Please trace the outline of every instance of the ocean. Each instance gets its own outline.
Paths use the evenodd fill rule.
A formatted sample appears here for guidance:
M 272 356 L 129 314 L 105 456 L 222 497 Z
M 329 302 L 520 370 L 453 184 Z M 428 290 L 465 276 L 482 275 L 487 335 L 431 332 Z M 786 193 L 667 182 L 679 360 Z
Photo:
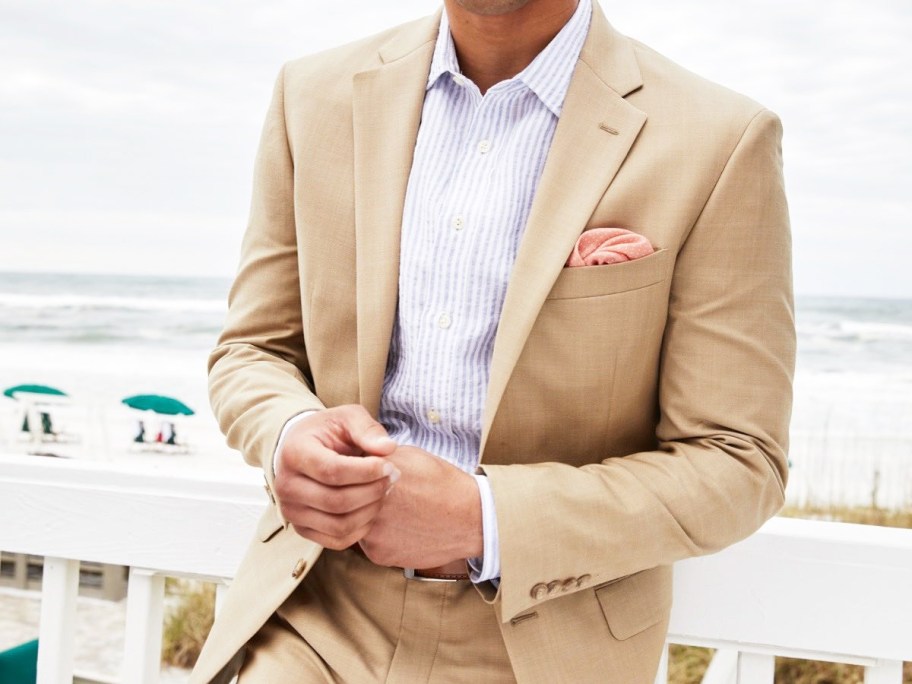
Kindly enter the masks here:
M 27 383 L 49 384 L 69 393 L 71 405 L 57 410 L 62 429 L 75 436 L 71 444 L 58 446 L 72 456 L 122 460 L 139 457 L 132 442 L 138 414 L 120 403 L 128 394 L 155 393 L 178 397 L 197 412 L 193 417 L 178 421 L 182 439 L 190 446 L 191 461 L 201 469 L 241 466 L 241 458 L 226 447 L 209 409 L 206 394 L 206 358 L 219 333 L 225 312 L 230 279 L 91 275 L 0 273 L 0 388 Z M 788 502 L 799 505 L 875 505 L 894 508 L 912 506 L 912 299 L 798 298 L 796 312 L 799 347 L 791 437 Z M 0 398 L 0 449 L 16 451 L 26 447 L 19 432 L 21 415 L 15 401 Z
M 223 324 L 230 279 L 89 275 L 0 273 L 0 388 L 23 384 L 46 384 L 68 393 L 72 402 L 54 409 L 54 430 L 64 435 L 60 443 L 42 445 L 42 450 L 63 456 L 139 463 L 154 469 L 174 467 L 232 473 L 245 478 L 242 458 L 227 447 L 208 406 L 206 378 L 207 357 Z M 154 442 L 165 421 L 128 409 L 120 400 L 136 394 L 158 394 L 176 397 L 195 411 L 195 416 L 175 418 L 179 441 L 188 446 L 189 455 L 166 449 L 156 452 L 154 443 L 140 448 L 134 441 L 141 419 L 149 441 Z M 22 414 L 16 402 L 0 397 L 0 450 L 20 451 L 32 448 L 21 431 Z

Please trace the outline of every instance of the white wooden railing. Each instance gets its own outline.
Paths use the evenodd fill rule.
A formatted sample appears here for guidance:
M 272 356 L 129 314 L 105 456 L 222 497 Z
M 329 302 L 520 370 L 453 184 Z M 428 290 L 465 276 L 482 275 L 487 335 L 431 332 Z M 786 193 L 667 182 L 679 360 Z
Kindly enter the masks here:
M 0 550 L 46 556 L 40 630 L 39 683 L 60 684 L 72 682 L 74 622 L 79 559 L 130 566 L 125 642 L 121 681 L 131 684 L 157 681 L 159 670 L 164 576 L 204 578 L 225 585 L 238 563 L 267 498 L 254 478 L 216 479 L 179 473 L 148 473 L 100 463 L 48 460 L 32 457 L 0 456 Z M 678 563 L 675 575 L 675 600 L 668 642 L 718 648 L 703 683 L 772 684 L 775 655 L 864 665 L 866 684 L 902 684 L 902 660 L 912 661 L 912 531 L 780 518 L 771 520 L 756 535 L 718 554 Z M 664 661 L 656 682 L 668 681 Z

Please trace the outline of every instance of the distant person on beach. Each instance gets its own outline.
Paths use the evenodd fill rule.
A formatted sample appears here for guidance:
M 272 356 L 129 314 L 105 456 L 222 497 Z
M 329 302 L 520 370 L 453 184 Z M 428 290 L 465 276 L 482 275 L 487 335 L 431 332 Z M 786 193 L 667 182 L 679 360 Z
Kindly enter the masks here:
M 263 471 L 270 500 L 194 670 L 192 682 L 226 682 L 239 670 L 239 684 L 286 682 L 483 682 L 639 684 L 653 683 L 667 633 L 674 561 L 720 550 L 752 533 L 783 505 L 795 345 L 787 207 L 783 187 L 779 119 L 756 102 L 697 77 L 614 29 L 591 0 L 446 0 L 440 12 L 365 40 L 286 64 L 277 79 L 257 158 L 251 214 L 224 331 L 210 358 L 210 400 L 229 443 Z
M 134 438 L 134 443 L 145 443 L 145 426 L 143 421 L 139 420 L 137 423 L 137 431 Z
M 165 445 L 176 445 L 176 441 L 177 439 L 175 426 L 173 422 L 169 421 L 165 421 L 162 426 L 162 440 Z

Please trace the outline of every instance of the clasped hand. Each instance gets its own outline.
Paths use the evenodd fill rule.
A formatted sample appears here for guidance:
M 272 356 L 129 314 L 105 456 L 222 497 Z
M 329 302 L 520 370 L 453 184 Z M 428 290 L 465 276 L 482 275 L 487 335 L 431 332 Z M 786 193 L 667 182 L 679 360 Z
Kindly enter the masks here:
M 358 542 L 371 561 L 386 566 L 421 568 L 434 567 L 458 559 L 481 556 L 483 544 L 479 491 L 473 478 L 441 458 L 415 447 L 397 445 L 361 405 L 347 405 L 316 412 L 294 425 L 287 434 L 276 463 L 275 491 L 281 513 L 300 535 L 330 549 L 341 550 Z

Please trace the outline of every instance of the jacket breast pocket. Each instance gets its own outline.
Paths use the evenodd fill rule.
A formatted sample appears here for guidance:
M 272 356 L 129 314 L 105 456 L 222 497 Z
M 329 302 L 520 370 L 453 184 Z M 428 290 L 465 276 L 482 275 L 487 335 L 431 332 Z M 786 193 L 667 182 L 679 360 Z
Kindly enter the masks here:
M 594 297 L 625 292 L 647 287 L 662 281 L 668 277 L 671 261 L 670 252 L 666 249 L 660 249 L 652 254 L 638 259 L 617 264 L 564 268 L 559 275 L 547 299 L 552 300 Z
M 657 567 L 642 571 L 595 589 L 595 593 L 612 636 L 619 641 L 628 639 L 669 618 L 672 599 L 672 565 Z
M 592 462 L 597 454 L 605 454 L 630 443 L 635 435 L 641 445 L 654 428 L 660 348 L 666 324 L 675 251 L 663 249 L 649 256 L 625 263 L 590 267 L 564 268 L 541 308 L 498 409 L 505 416 L 536 416 L 534 429 L 515 429 L 507 439 L 514 453 L 561 453 L 570 463 Z

